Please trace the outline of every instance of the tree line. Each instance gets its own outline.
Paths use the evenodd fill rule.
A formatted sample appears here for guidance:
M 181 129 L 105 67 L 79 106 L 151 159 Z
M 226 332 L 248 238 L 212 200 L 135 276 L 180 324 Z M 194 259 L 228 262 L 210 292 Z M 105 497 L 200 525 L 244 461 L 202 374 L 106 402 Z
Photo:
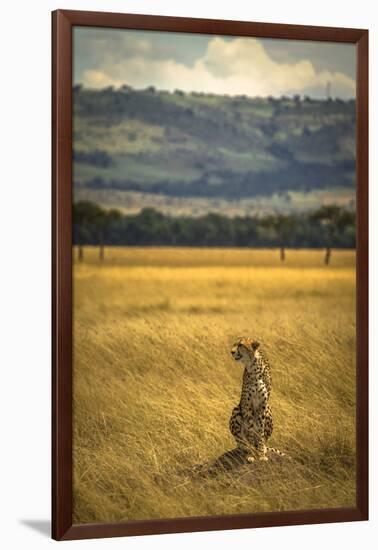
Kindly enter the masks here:
M 94 245 L 99 247 L 99 256 L 102 261 L 105 257 L 104 246 L 154 246 L 249 247 L 253 248 L 266 247 L 279 248 L 281 261 L 285 261 L 285 248 L 325 248 L 326 252 L 324 260 L 326 264 L 330 263 L 332 248 L 355 248 L 355 212 L 333 205 L 324 206 L 312 212 L 297 214 L 271 214 L 263 216 L 237 216 L 232 218 L 216 213 L 209 213 L 201 217 L 177 216 L 166 215 L 152 208 L 145 208 L 135 215 L 124 215 L 116 209 L 107 210 L 96 204 L 89 201 L 81 201 L 73 204 L 73 244 L 78 247 L 78 257 L 81 262 L 84 258 L 84 245 Z

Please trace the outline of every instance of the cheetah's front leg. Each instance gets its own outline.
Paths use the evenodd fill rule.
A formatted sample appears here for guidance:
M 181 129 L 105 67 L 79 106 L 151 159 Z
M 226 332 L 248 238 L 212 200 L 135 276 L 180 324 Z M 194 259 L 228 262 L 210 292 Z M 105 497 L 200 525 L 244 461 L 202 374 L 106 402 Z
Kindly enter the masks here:
M 267 452 L 267 448 L 265 444 L 265 440 L 263 435 L 260 437 L 259 438 L 257 448 L 257 456 L 258 460 L 263 461 L 268 461 L 268 457 L 266 456 Z
M 267 448 L 263 439 L 259 439 L 258 445 L 256 447 L 256 451 L 248 456 L 247 459 L 248 462 L 253 462 L 256 460 L 263 461 L 267 461 L 269 460 L 267 456 L 266 457 L 267 452 Z
M 264 413 L 262 412 L 258 419 L 255 419 L 254 424 L 251 430 L 250 438 L 254 443 L 255 452 L 247 457 L 248 462 L 254 462 L 256 459 L 262 461 L 268 461 L 267 455 L 267 447 L 265 443 L 264 426 Z

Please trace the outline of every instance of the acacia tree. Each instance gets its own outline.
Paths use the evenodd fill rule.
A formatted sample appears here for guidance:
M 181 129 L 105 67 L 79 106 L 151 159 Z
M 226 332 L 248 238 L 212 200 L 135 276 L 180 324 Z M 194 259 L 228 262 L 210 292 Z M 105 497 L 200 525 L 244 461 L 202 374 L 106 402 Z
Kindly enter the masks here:
M 286 248 L 288 245 L 292 236 L 293 231 L 295 227 L 295 220 L 293 216 L 280 214 L 275 215 L 266 217 L 262 222 L 265 226 L 273 231 L 277 240 L 279 244 L 280 254 L 280 260 L 285 262 L 286 256 Z
M 83 250 L 84 243 L 91 239 L 92 229 L 96 224 L 103 211 L 99 206 L 89 201 L 80 201 L 73 204 L 73 222 L 75 239 L 78 245 L 78 257 L 79 261 L 84 261 L 84 248 Z
M 94 242 L 99 245 L 99 257 L 101 261 L 104 260 L 105 255 L 104 251 L 106 234 L 113 222 L 117 222 L 122 218 L 122 214 L 118 211 L 113 209 L 108 211 L 104 210 L 99 206 L 89 201 L 80 201 L 73 204 L 73 219 L 75 240 L 78 245 L 78 257 L 79 261 L 83 261 L 84 257 L 84 250 L 83 246 L 85 242 Z
M 119 221 L 122 217 L 121 213 L 114 209 L 108 211 L 100 209 L 94 219 L 98 234 L 99 248 L 99 260 L 103 261 L 105 257 L 105 243 L 106 233 L 109 229 L 113 223 Z
M 327 206 L 323 206 L 318 210 L 312 214 L 312 219 L 320 222 L 326 231 L 327 244 L 325 253 L 324 262 L 327 266 L 330 264 L 332 248 L 335 244 L 335 242 L 345 231 L 348 226 L 353 226 L 355 222 L 355 214 L 352 212 L 335 205 L 329 205 Z

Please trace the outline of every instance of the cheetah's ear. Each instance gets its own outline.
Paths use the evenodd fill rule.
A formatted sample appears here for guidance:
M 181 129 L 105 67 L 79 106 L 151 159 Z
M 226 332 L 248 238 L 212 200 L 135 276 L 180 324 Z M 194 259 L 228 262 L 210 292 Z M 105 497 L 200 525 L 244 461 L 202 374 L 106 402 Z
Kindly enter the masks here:
M 257 341 L 253 341 L 252 344 L 252 348 L 255 352 L 260 346 L 260 343 Z

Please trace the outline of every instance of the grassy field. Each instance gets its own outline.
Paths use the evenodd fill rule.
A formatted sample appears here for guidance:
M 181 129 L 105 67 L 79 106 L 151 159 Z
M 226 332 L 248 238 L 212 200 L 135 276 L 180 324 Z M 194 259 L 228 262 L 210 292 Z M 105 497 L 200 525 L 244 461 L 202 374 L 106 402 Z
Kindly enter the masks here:
M 87 522 L 211 515 L 353 506 L 355 501 L 355 256 L 353 251 L 334 251 L 330 267 L 323 266 L 323 251 L 287 251 L 287 262 L 281 265 L 277 250 L 246 250 L 143 248 L 106 249 L 105 262 L 98 262 L 98 249 L 85 248 L 85 262 L 74 265 L 74 522 Z M 228 428 L 229 416 L 240 395 L 242 366 L 231 359 L 230 345 L 240 335 L 252 336 L 260 341 L 272 365 L 273 387 L 271 399 L 275 426 L 271 444 L 291 455 L 292 461 L 269 462 L 206 478 L 187 475 L 186 470 L 217 457 L 235 446 Z

